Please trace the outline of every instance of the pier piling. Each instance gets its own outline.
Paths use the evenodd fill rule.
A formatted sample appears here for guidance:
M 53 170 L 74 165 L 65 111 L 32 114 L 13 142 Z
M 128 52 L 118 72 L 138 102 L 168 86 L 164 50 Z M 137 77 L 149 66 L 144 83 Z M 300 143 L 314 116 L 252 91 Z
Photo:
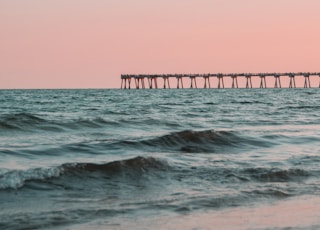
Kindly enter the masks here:
M 224 87 L 223 74 L 219 74 L 217 75 L 218 81 L 218 88 L 221 88 L 221 84 L 223 89 Z
M 177 86 L 178 90 L 180 88 L 179 81 L 181 84 L 181 88 L 185 88 L 183 86 L 182 76 L 178 76 L 177 78 L 176 76 L 177 82 Z
M 279 88 L 281 88 L 281 86 L 280 75 L 276 74 L 274 75 L 275 81 L 275 83 L 274 88 L 278 88 L 278 84 L 279 84 Z
M 252 82 L 251 75 L 247 75 L 245 76 L 246 78 L 246 88 L 252 88 Z
M 237 75 L 231 75 L 232 81 L 232 86 L 230 87 L 235 88 L 235 85 L 237 89 L 238 87 L 238 80 Z
M 209 76 L 203 76 L 204 82 L 204 88 L 207 88 L 207 83 L 208 85 L 208 87 L 211 88 L 210 84 L 210 80 Z
M 309 74 L 304 74 L 305 81 L 304 84 L 304 88 L 311 88 L 310 78 Z
M 168 84 L 168 88 L 170 88 L 169 77 L 168 76 L 164 76 L 163 78 L 164 84 L 163 88 L 165 89 L 167 87 L 166 84 L 167 83 Z
M 194 88 L 193 87 L 197 88 L 196 77 L 197 76 L 192 76 L 190 77 L 191 83 L 190 88 Z M 193 84 L 194 82 L 194 86 Z
M 289 84 L 289 88 L 294 88 L 292 87 L 296 88 L 295 77 L 295 75 L 293 74 L 289 74 L 290 81 Z
M 266 76 L 264 75 L 260 75 L 260 88 L 267 88 L 266 80 Z

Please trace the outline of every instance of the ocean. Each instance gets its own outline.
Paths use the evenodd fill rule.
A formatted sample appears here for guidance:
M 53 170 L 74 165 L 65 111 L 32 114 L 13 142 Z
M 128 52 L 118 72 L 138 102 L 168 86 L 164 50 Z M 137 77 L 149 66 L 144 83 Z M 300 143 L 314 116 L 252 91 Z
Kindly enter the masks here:
M 320 229 L 320 92 L 318 88 L 307 89 L 151 89 L 130 90 L 110 89 L 36 90 L 0 90 L 0 229 Z

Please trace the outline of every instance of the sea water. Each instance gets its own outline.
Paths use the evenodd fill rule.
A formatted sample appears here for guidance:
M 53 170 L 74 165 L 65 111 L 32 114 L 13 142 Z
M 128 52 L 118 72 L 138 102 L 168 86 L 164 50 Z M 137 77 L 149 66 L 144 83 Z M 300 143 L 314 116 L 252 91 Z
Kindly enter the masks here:
M 151 89 L 140 90 L 82 89 L 78 90 L 0 90 L 0 229 L 285 229 L 289 228 L 306 229 L 316 229 L 320 227 L 320 102 L 320 89 Z

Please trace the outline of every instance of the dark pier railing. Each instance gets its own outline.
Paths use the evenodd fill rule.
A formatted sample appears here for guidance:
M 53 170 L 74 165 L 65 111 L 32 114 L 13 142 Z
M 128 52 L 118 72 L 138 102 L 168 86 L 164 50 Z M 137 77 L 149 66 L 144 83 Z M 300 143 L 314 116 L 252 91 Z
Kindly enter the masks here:
M 274 78 L 274 84 L 271 88 L 281 88 L 281 78 L 285 77 L 289 79 L 289 88 L 296 88 L 296 83 L 295 78 L 299 76 L 304 77 L 304 88 L 311 88 L 310 76 L 319 76 L 319 85 L 316 86 L 320 88 L 320 72 L 299 72 L 295 73 L 290 72 L 286 73 L 234 73 L 226 74 L 220 73 L 210 74 L 212 73 L 204 74 L 157 74 L 153 75 L 145 74 L 136 75 L 126 74 L 121 75 L 121 89 L 129 89 L 134 88 L 138 89 L 143 88 L 162 88 L 158 83 L 159 83 L 158 79 L 162 79 L 163 87 L 164 88 L 170 88 L 170 83 L 169 79 L 176 79 L 176 88 L 184 88 L 183 79 L 190 79 L 190 88 L 198 88 L 197 83 L 197 78 L 202 78 L 204 82 L 203 88 L 211 88 L 210 78 L 216 78 L 217 82 L 217 86 L 212 88 L 225 88 L 224 78 L 231 78 L 231 88 L 239 88 L 238 83 L 238 78 L 244 78 L 246 82 L 245 88 L 253 88 L 252 82 L 252 78 L 256 78 L 260 79 L 260 88 L 267 88 L 267 82 L 266 78 Z M 134 81 L 136 87 L 132 87 L 132 80 Z M 147 86 L 145 82 L 147 82 Z

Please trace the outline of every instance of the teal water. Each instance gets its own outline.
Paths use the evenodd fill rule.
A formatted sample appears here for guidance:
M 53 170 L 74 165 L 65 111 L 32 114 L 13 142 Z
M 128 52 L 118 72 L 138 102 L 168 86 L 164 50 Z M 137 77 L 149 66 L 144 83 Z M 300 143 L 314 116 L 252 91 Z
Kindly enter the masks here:
M 156 217 L 196 215 L 200 212 L 225 210 L 231 207 L 249 207 L 274 202 L 320 195 L 320 118 L 319 89 L 166 89 L 147 90 L 0 90 L 0 229 L 49 229 L 88 226 L 91 222 L 100 223 L 102 228 L 111 229 L 115 221 L 121 226 L 127 226 L 128 220 L 151 219 Z M 153 229 L 162 229 L 156 224 Z

